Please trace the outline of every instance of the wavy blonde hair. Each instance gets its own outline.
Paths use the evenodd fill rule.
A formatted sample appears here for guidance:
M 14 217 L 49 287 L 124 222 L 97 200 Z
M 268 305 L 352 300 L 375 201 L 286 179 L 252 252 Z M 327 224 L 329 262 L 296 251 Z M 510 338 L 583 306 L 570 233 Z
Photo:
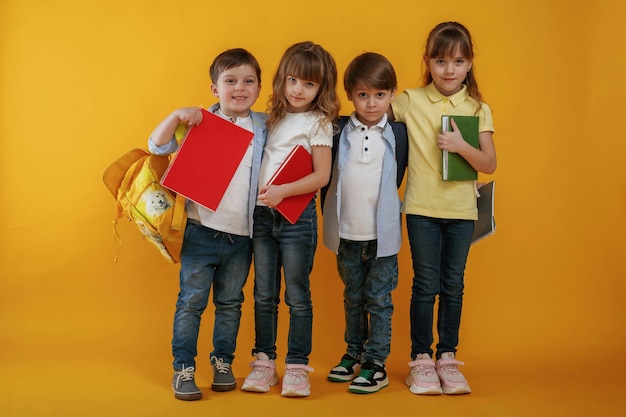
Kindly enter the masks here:
M 287 113 L 288 103 L 285 93 L 286 78 L 290 76 L 304 80 L 319 83 L 320 87 L 317 95 L 311 104 L 310 111 L 319 112 L 323 117 L 321 124 L 334 123 L 338 116 L 340 104 L 336 91 L 337 75 L 336 65 L 332 56 L 320 46 L 309 41 L 305 41 L 293 45 L 286 50 L 281 59 L 273 80 L 273 90 L 268 102 L 268 110 L 269 116 L 267 122 L 268 130 L 273 130 L 277 124 Z

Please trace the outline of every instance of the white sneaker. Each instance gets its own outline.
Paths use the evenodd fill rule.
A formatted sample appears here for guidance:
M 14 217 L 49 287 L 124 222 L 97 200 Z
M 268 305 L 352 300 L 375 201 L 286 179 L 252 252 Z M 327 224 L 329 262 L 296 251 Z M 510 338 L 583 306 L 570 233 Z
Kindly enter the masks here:
M 436 363 L 436 371 L 440 380 L 442 389 L 444 394 L 452 395 L 455 394 L 466 394 L 472 392 L 464 376 L 458 369 L 458 365 L 464 365 L 464 363 L 456 360 L 453 352 L 446 352 L 441 355 L 441 358 Z
M 417 355 L 414 361 L 408 363 L 410 367 L 409 373 L 405 381 L 406 385 L 410 387 L 410 391 L 415 394 L 422 395 L 438 395 L 442 393 L 442 390 L 439 378 L 436 372 L 435 364 L 431 357 L 426 353 L 422 353 Z
M 282 385 L 282 391 L 281 395 L 286 396 L 310 396 L 310 384 L 308 375 L 308 371 L 313 373 L 314 369 L 306 365 L 298 364 L 287 364 L 286 367 Z
M 278 378 L 274 360 L 269 359 L 268 355 L 262 352 L 258 352 L 256 355 L 256 360 L 250 363 L 252 370 L 247 377 L 246 377 L 242 386 L 242 390 L 256 392 L 265 392 L 269 391 L 270 387 L 276 385 L 278 382 Z

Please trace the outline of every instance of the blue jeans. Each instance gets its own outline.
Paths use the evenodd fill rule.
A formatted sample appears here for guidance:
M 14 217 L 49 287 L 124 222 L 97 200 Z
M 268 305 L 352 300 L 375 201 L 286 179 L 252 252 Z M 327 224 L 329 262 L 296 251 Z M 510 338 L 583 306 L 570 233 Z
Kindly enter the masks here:
M 315 198 L 304 211 L 296 224 L 292 225 L 276 210 L 261 206 L 255 207 L 253 240 L 255 283 L 254 288 L 255 310 L 255 325 L 256 345 L 252 353 L 264 352 L 271 359 L 276 359 L 276 347 L 278 308 L 280 302 L 281 282 L 281 267 L 284 274 L 285 286 L 285 302 L 289 308 L 290 320 L 288 338 L 288 349 L 285 363 L 290 364 L 307 364 L 312 347 L 312 322 L 313 316 L 309 277 L 312 270 L 317 243 L 317 216 L 315 206 Z
M 175 310 L 172 348 L 174 369 L 179 370 L 184 366 L 195 366 L 195 358 L 197 354 L 197 342 L 201 316 L 207 306 L 211 287 L 213 286 L 213 302 L 215 306 L 215 316 L 213 336 L 213 351 L 210 355 L 222 358 L 225 363 L 232 363 L 234 356 L 241 315 L 241 307 L 244 299 L 243 290 L 250 269 L 252 254 L 252 241 L 249 237 L 223 233 L 190 221 L 186 226 L 181 254 L 180 289 Z
M 427 353 L 432 356 L 434 306 L 436 297 L 439 296 L 437 323 L 438 340 L 436 356 L 438 360 L 443 352 L 456 352 L 462 308 L 464 285 L 464 272 L 474 226 L 474 222 L 470 220 L 440 219 L 414 215 L 406 215 L 406 219 L 414 273 L 410 311 L 411 333 L 411 359 L 421 353 Z
M 337 266 L 339 275 L 344 284 L 344 309 L 346 326 L 344 336 L 347 347 L 346 353 L 363 362 L 372 361 L 380 364 L 384 364 L 390 352 L 391 334 L 391 323 L 393 308 L 391 293 L 397 286 L 398 278 L 398 264 L 397 255 L 377 258 L 377 241 L 353 241 L 340 239 L 337 257 Z

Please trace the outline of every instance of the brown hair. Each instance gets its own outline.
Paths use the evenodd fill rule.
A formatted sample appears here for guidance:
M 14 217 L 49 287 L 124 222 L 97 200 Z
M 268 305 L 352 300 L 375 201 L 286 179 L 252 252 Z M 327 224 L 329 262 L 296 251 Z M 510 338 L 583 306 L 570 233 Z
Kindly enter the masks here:
M 273 91 L 268 101 L 268 108 L 269 116 L 267 122 L 268 130 L 272 130 L 276 125 L 287 113 L 288 103 L 284 93 L 287 76 L 290 76 L 309 81 L 319 83 L 320 87 L 316 98 L 312 101 L 310 110 L 320 112 L 323 116 L 322 122 L 333 123 L 338 116 L 340 105 L 336 92 L 337 73 L 335 61 L 330 54 L 319 45 L 307 41 L 294 44 L 286 50 L 281 59 L 273 80 Z
M 365 52 L 352 60 L 349 64 L 344 74 L 344 87 L 347 92 L 351 92 L 360 82 L 371 87 L 383 90 L 392 90 L 397 88 L 397 82 L 395 70 L 390 62 L 387 58 L 380 54 L 372 52 Z
M 458 53 L 468 60 L 473 61 L 474 55 L 472 39 L 470 33 L 466 27 L 457 22 L 443 22 L 434 27 L 429 34 L 426 43 L 423 60 L 427 63 L 429 59 L 451 57 Z M 482 96 L 478 88 L 477 82 L 474 74 L 475 66 L 472 61 L 472 65 L 463 82 L 466 85 L 469 96 L 475 99 L 478 103 L 478 111 L 481 106 Z M 430 71 L 426 70 L 423 76 L 423 86 L 426 86 L 433 81 Z
M 217 84 L 220 75 L 226 70 L 244 65 L 250 65 L 255 70 L 258 80 L 259 85 L 261 85 L 261 69 L 259 64 L 255 57 L 248 51 L 242 48 L 233 48 L 225 51 L 219 54 L 214 60 L 210 67 L 209 71 L 212 83 Z

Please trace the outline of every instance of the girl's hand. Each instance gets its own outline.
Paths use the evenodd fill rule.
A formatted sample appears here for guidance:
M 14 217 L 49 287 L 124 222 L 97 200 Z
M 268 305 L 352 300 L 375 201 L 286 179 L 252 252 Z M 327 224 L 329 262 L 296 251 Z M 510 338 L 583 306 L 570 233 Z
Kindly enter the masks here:
M 198 107 L 187 107 L 185 108 L 178 109 L 174 112 L 180 123 L 184 123 L 190 126 L 196 126 L 200 124 L 202 120 L 202 110 Z
M 463 157 L 476 171 L 488 174 L 492 174 L 495 170 L 497 165 L 495 148 L 491 131 L 483 131 L 478 133 L 479 149 L 475 148 L 464 140 L 453 118 L 451 121 L 452 132 L 443 132 L 437 135 L 437 144 L 440 149 L 456 153 Z
M 452 132 L 443 132 L 437 135 L 438 147 L 443 150 L 450 152 L 459 153 L 467 146 L 471 146 L 463 139 L 462 135 L 455 122 L 453 118 L 451 118 L 451 122 Z
M 282 201 L 284 197 L 281 191 L 281 185 L 265 185 L 260 188 L 259 191 L 258 201 L 263 204 L 270 208 L 274 208 Z

